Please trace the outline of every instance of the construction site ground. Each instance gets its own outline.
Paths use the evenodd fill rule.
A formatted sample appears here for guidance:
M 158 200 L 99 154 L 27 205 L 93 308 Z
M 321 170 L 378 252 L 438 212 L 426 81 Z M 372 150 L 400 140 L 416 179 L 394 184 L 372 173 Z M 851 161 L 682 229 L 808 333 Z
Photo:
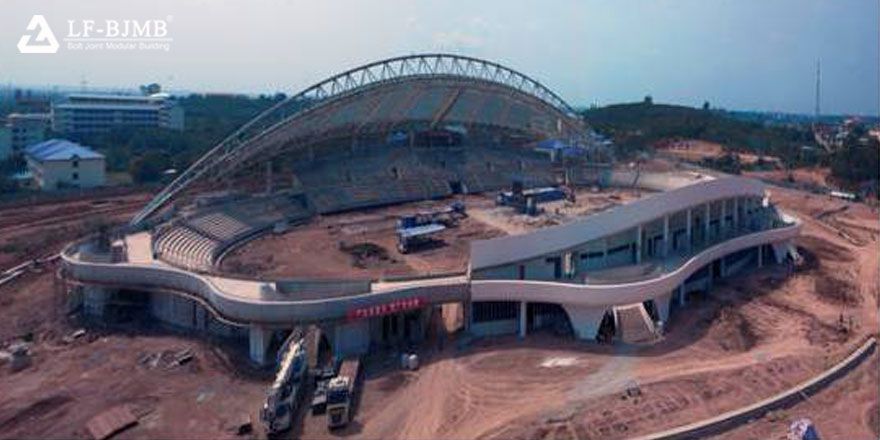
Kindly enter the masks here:
M 339 279 L 360 277 L 364 279 L 399 276 L 441 274 L 466 270 L 469 256 L 469 245 L 471 241 L 524 233 L 543 227 L 565 223 L 630 201 L 648 194 L 644 191 L 620 189 L 597 189 L 583 188 L 575 191 L 575 202 L 556 201 L 540 205 L 544 212 L 536 216 L 517 213 L 513 208 L 495 205 L 494 192 L 457 197 L 467 206 L 467 216 L 459 221 L 458 226 L 446 229 L 438 234 L 434 242 L 406 254 L 397 251 L 396 221 L 399 216 L 441 209 L 449 206 L 454 199 L 424 201 L 316 217 L 280 235 L 269 234 L 245 244 L 227 255 L 221 263 L 221 271 L 250 276 Z
M 803 236 L 796 241 L 805 262 L 790 274 L 788 266 L 773 266 L 718 282 L 708 297 L 695 293 L 684 308 L 673 309 L 665 338 L 655 345 L 600 345 L 536 333 L 522 340 L 512 337 L 472 340 L 460 334 L 434 338 L 419 348 L 422 364 L 418 371 L 401 371 L 396 351 L 375 352 L 366 362 L 367 374 L 354 422 L 343 430 L 328 432 L 324 418 L 308 416 L 283 438 L 447 438 L 616 439 L 651 433 L 751 404 L 822 372 L 854 350 L 866 337 L 878 335 L 878 237 L 880 230 L 877 212 L 866 206 L 774 186 L 771 198 L 804 221 Z M 55 264 L 35 268 L 0 290 L 0 351 L 17 341 L 30 340 L 33 364 L 13 373 L 8 362 L 0 363 L 0 438 L 83 438 L 88 420 L 121 404 L 130 405 L 139 422 L 115 438 L 233 438 L 244 419 L 255 419 L 270 381 L 270 372 L 253 370 L 246 361 L 245 344 L 228 346 L 158 328 L 101 329 L 87 326 L 85 335 L 70 337 L 80 326 L 59 315 L 53 279 Z M 791 421 L 800 417 L 812 418 L 823 438 L 869 439 L 880 436 L 878 358 L 876 352 L 861 366 L 803 402 L 723 434 L 722 438 L 749 439 L 783 438 Z M 39 236 L 57 227 L 45 214 L 22 219 L 22 229 L 0 229 L 0 241 L 15 240 L 19 231 Z M 475 205 L 469 218 L 488 235 L 506 232 L 478 221 L 480 207 Z M 44 254 L 41 249 L 6 259 L 1 268 Z M 193 358 L 179 366 L 172 359 L 188 349 Z M 88 205 L 69 212 L 78 217 L 101 208 Z M 0 210 L 0 221 L 5 222 L 7 210 Z M 345 215 L 371 215 L 371 210 Z M 495 209 L 487 198 L 485 211 Z
M 342 431 L 328 432 L 323 417 L 305 417 L 302 438 L 378 438 L 621 439 L 647 434 L 704 419 L 757 402 L 817 375 L 845 357 L 869 337 L 878 333 L 878 214 L 866 206 L 774 187 L 772 197 L 785 209 L 801 217 L 805 223 L 803 236 L 797 243 L 805 262 L 791 273 L 788 266 L 771 266 L 716 283 L 710 295 L 693 294 L 684 308 L 675 308 L 664 339 L 655 345 L 597 345 L 536 333 L 522 340 L 511 337 L 449 343 L 422 350 L 423 365 L 417 372 L 399 371 L 395 352 L 373 360 L 355 422 Z M 824 438 L 871 439 L 880 436 L 878 358 L 876 352 L 860 367 L 809 400 L 784 411 L 778 411 L 721 437 L 746 439 L 783 438 L 791 421 L 804 416 L 813 419 Z
M 32 267 L 14 280 L 0 287 L 0 351 L 6 352 L 11 344 L 26 341 L 31 355 L 31 364 L 15 373 L 5 356 L 0 364 L 0 438 L 90 438 L 86 426 L 90 419 L 120 405 L 128 405 L 139 422 L 114 438 L 233 438 L 242 420 L 255 415 L 271 373 L 251 370 L 241 345 L 218 344 L 153 326 L 105 328 L 84 325 L 67 319 L 60 310 L 54 275 L 59 265 L 55 262 Z M 89 233 L 100 224 L 118 224 L 128 220 L 151 197 L 147 192 L 124 195 L 0 208 L 0 247 L 0 269 L 58 252 L 67 242 Z M 193 356 L 183 364 L 175 363 L 180 353 L 188 353 Z

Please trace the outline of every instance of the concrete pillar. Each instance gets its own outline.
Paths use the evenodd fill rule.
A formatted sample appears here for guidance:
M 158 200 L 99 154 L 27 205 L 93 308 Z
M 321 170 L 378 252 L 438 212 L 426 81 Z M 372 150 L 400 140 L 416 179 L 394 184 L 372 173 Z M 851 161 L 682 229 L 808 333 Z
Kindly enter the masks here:
M 462 302 L 463 318 L 463 326 L 465 332 L 470 332 L 473 322 L 473 304 L 470 300 Z
M 738 202 L 739 198 L 734 196 L 733 201 L 733 226 L 736 230 L 739 226 L 739 204 Z
M 85 285 L 83 288 L 83 303 L 84 313 L 89 316 L 99 318 L 103 317 L 106 305 L 112 293 L 109 289 L 103 287 L 92 285 Z
M 654 301 L 659 319 L 665 323 L 668 323 L 669 319 L 670 303 L 672 299 L 673 292 L 671 291 L 663 295 L 654 298 Z
M 705 209 L 704 232 L 704 245 L 709 243 L 710 237 L 710 226 L 711 206 L 711 202 L 707 202 L 705 205 Z
M 711 289 L 713 285 L 714 271 L 714 261 L 709 263 L 708 267 L 707 286 L 707 290 Z
M 259 365 L 265 365 L 267 360 L 266 358 L 266 354 L 272 335 L 272 331 L 264 327 L 254 326 L 249 328 L 249 356 L 252 361 Z
M 525 337 L 527 333 L 527 301 L 521 301 L 519 309 L 519 332 L 518 336 L 521 338 Z
M 686 297 L 685 286 L 683 282 L 678 288 L 678 301 L 680 306 L 682 306 L 686 305 Z
M 636 259 L 635 264 L 641 264 L 642 246 L 642 241 L 643 225 L 639 224 L 636 230 Z
M 662 253 L 663 257 L 667 257 L 669 253 L 670 246 L 669 239 L 669 215 L 664 216 L 663 229 L 663 249 Z
M 692 244 L 692 212 L 691 208 L 687 208 L 686 213 L 687 211 L 686 222 L 686 251 L 690 251 Z
M 726 200 L 722 199 L 720 208 L 719 231 L 719 235 L 724 238 L 726 230 Z
M 726 256 L 725 258 L 724 256 L 720 258 L 720 274 L 721 278 L 726 278 L 727 276 L 726 263 Z
M 583 340 L 595 340 L 602 319 L 606 310 L 604 307 L 591 307 L 579 305 L 570 305 L 564 304 L 562 305 L 568 316 L 570 321 L 576 338 Z
M 757 260 L 758 268 L 764 267 L 763 266 L 763 245 L 759 245 L 757 248 L 758 256 Z

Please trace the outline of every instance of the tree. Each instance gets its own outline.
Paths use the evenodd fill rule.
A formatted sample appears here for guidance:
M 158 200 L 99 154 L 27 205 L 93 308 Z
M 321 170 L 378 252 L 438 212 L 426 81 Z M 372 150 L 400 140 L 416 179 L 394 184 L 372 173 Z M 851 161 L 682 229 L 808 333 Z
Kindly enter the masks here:
M 710 103 L 708 101 L 704 101 L 702 108 L 704 110 L 709 110 L 710 108 Z
M 147 153 L 133 160 L 130 166 L 129 171 L 134 181 L 138 183 L 143 183 L 156 182 L 161 178 L 162 174 L 169 164 L 168 158 L 163 154 L 156 152 L 147 152 Z
M 653 103 L 653 99 L 651 95 L 646 95 L 644 98 L 644 99 L 643 103 L 647 105 L 652 105 Z

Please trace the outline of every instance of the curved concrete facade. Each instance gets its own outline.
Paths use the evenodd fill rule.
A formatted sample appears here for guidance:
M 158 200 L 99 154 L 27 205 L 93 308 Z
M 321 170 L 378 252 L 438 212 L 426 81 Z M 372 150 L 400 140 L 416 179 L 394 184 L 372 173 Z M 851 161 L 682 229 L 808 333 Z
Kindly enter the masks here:
M 108 262 L 106 256 L 96 258 L 88 251 L 89 245 L 70 245 L 62 254 L 66 276 L 80 283 L 150 291 L 177 292 L 199 298 L 225 320 L 249 326 L 290 327 L 296 323 L 323 321 L 343 322 L 350 319 L 354 310 L 385 306 L 399 301 L 414 300 L 421 304 L 500 302 L 520 302 L 520 321 L 527 303 L 549 303 L 561 305 L 567 314 L 576 335 L 585 339 L 595 337 L 600 322 L 608 308 L 656 300 L 661 315 L 666 315 L 673 291 L 680 288 L 697 272 L 728 256 L 756 248 L 760 266 L 763 246 L 786 244 L 800 233 L 801 222 L 766 205 L 764 185 L 754 180 L 732 177 L 697 180 L 692 184 L 648 197 L 563 225 L 543 229 L 527 234 L 474 242 L 471 251 L 471 269 L 468 274 L 394 281 L 286 282 L 235 279 L 221 276 L 200 274 L 169 266 L 158 261 Z M 557 258 L 577 251 L 590 242 L 634 230 L 638 231 L 632 254 L 639 262 L 642 254 L 643 227 L 653 225 L 655 232 L 658 219 L 663 223 L 661 244 L 654 240 L 654 251 L 665 259 L 663 268 L 632 279 L 593 280 L 588 275 L 583 278 L 550 279 L 540 274 L 534 277 L 515 276 L 516 269 L 526 262 Z M 730 229 L 727 235 L 719 233 L 715 241 L 709 241 L 712 212 L 717 213 L 718 230 L 723 232 L 726 224 L 736 225 L 747 220 L 740 200 L 772 214 L 771 222 L 757 229 Z M 666 260 L 671 240 L 669 217 L 687 212 L 687 254 Z M 703 213 L 706 242 L 702 246 L 691 250 L 692 236 L 691 211 Z M 626 260 L 613 263 L 626 269 Z M 631 255 L 627 244 L 625 256 Z
M 471 266 L 473 270 L 478 270 L 495 267 L 566 251 L 590 241 L 620 233 L 670 214 L 718 200 L 739 197 L 764 197 L 764 185 L 756 180 L 738 177 L 699 180 L 686 186 L 629 203 L 616 208 L 601 212 L 568 224 L 539 230 L 529 234 L 510 236 L 473 242 L 471 252 Z

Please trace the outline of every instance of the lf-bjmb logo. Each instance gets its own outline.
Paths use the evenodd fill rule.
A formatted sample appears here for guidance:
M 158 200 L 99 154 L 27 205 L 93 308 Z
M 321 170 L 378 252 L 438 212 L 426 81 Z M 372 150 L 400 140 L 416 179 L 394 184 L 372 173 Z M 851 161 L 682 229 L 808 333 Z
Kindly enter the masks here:
M 27 33 L 21 37 L 17 45 L 19 52 L 24 54 L 33 53 L 57 53 L 59 46 L 58 41 L 49 26 L 48 23 L 43 15 L 34 15 L 29 23 L 27 27 Z

